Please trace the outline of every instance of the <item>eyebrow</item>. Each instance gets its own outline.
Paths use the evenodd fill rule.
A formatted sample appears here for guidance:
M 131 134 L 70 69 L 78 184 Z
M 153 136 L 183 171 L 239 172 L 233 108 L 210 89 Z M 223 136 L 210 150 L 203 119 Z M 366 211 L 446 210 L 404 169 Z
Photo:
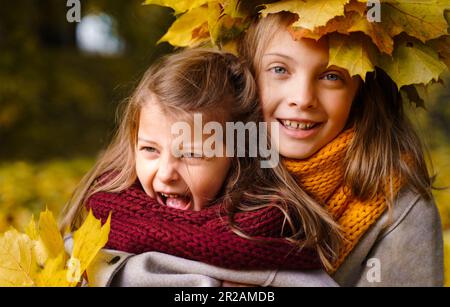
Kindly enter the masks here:
M 140 141 L 148 143 L 155 143 L 153 141 L 145 139 L 141 137 L 138 137 L 138 141 Z
M 291 57 L 287 55 L 279 53 L 266 53 L 268 54 L 264 54 L 263 57 L 268 56 L 277 56 L 285 58 L 289 60 L 294 61 L 294 58 Z
M 268 54 L 264 54 L 263 57 L 268 56 L 278 56 L 289 60 L 295 62 L 295 59 L 292 57 L 291 56 L 280 53 L 266 53 Z M 320 63 L 321 68 L 322 67 L 328 67 L 329 62 L 324 62 Z

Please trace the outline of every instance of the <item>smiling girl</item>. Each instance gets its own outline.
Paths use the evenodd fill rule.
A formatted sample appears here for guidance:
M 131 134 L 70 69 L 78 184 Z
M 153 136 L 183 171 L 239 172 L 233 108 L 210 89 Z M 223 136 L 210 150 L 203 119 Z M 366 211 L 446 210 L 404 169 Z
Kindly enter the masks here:
M 285 165 L 296 178 L 301 187 L 319 203 L 328 210 L 341 227 L 344 237 L 343 245 L 329 274 L 342 286 L 390 286 L 421 285 L 434 286 L 443 284 L 443 257 L 440 218 L 431 194 L 431 181 L 424 159 L 421 143 L 404 113 L 403 103 L 396 85 L 385 72 L 379 69 L 366 75 L 365 81 L 356 76 L 351 76 L 347 69 L 329 65 L 329 49 L 327 35 L 318 40 L 304 38 L 294 39 L 290 27 L 297 17 L 288 13 L 277 13 L 259 19 L 250 27 L 240 45 L 240 54 L 249 63 L 257 80 L 265 121 L 278 123 L 281 127 L 278 144 Z

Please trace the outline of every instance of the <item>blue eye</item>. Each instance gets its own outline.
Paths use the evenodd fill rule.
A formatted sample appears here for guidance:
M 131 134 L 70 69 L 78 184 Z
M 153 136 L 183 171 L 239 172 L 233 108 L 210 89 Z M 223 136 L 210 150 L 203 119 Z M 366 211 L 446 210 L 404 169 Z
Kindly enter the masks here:
M 152 153 L 157 152 L 157 149 L 153 147 L 141 147 L 142 152 L 143 151 Z
M 342 78 L 336 74 L 332 73 L 329 73 L 327 74 L 322 78 L 329 81 L 335 81 L 342 80 Z
M 270 69 L 276 74 L 283 74 L 287 73 L 287 69 L 281 66 L 277 66 Z

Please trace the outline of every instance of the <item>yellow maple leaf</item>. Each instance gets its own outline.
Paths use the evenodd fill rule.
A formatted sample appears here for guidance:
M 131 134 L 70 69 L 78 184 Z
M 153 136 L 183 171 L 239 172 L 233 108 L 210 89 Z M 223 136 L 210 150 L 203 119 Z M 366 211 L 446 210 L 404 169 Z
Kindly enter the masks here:
M 263 17 L 268 16 L 266 15 L 285 11 L 297 14 L 299 18 L 292 26 L 297 27 L 313 30 L 317 27 L 326 25 L 327 22 L 336 16 L 344 15 L 344 6 L 351 0 L 306 0 L 302 1 L 296 0 L 286 0 L 284 1 L 280 1 L 270 4 L 264 4 L 265 8 L 260 11 Z
M 193 32 L 204 24 L 208 24 L 208 14 L 209 12 L 208 7 L 201 6 L 193 9 L 180 16 L 171 26 L 167 32 L 157 43 L 167 42 L 174 46 L 184 47 L 192 45 L 199 40 L 193 37 Z
M 359 15 L 363 17 L 366 16 L 367 8 L 367 0 L 358 0 L 360 1 L 355 0 L 351 0 L 348 4 L 345 5 L 345 12 L 355 12 L 359 14 Z
M 424 83 L 425 85 L 433 80 L 437 81 L 440 75 L 445 71 L 447 67 L 444 63 L 440 61 L 438 53 L 428 46 L 413 38 L 401 37 L 398 41 L 393 53 L 393 57 L 385 56 L 379 57 L 378 63 L 381 68 L 388 73 L 400 89 L 403 85 Z
M 54 258 L 60 255 L 64 250 L 64 243 L 60 232 L 57 224 L 51 212 L 47 208 L 47 210 L 41 213 L 40 216 L 38 228 L 39 239 L 41 240 L 50 258 Z
M 334 65 L 345 68 L 348 70 L 351 76 L 359 75 L 364 81 L 367 72 L 373 71 L 375 68 L 376 56 L 376 50 L 368 38 L 364 35 L 355 34 L 351 35 L 331 34 L 329 37 L 329 66 Z
M 96 219 L 92 213 L 92 211 L 90 211 L 84 223 L 73 235 L 73 241 L 74 241 L 71 259 L 75 264 L 79 266 L 80 273 L 84 272 L 100 250 L 107 242 L 110 228 L 111 213 L 106 222 L 102 227 L 101 221 Z M 79 260 L 79 264 L 75 263 Z
M 65 260 L 67 257 L 63 251 L 61 254 L 54 258 L 49 258 L 46 262 L 44 267 L 36 274 L 35 281 L 35 285 L 41 287 L 62 287 L 75 286 L 78 282 L 74 282 L 67 277 L 67 272 Z
M 210 0 L 147 0 L 142 4 L 146 5 L 150 5 L 150 4 L 168 7 L 174 9 L 176 15 L 177 14 L 183 13 L 185 12 L 201 6 L 207 3 Z
M 212 1 L 208 3 L 208 24 L 209 34 L 213 43 L 215 44 L 220 33 L 221 28 L 220 24 L 220 20 L 222 8 L 220 3 L 218 2 L 220 1 Z
M 27 235 L 19 233 L 17 230 L 13 229 L 3 234 L 0 239 L 0 286 L 34 286 L 33 274 L 35 269 L 35 259 L 33 251 L 33 242 Z
M 423 42 L 443 35 L 447 35 L 447 29 L 448 25 L 444 15 L 444 11 L 450 8 L 448 0 L 384 0 L 381 4 L 381 21 L 379 26 L 384 27 L 389 32 L 391 37 L 393 37 L 403 32 L 420 40 Z
M 0 236 L 0 286 L 77 286 L 82 275 L 100 250 L 107 243 L 110 227 L 110 215 L 105 225 L 101 226 L 101 222 L 90 212 L 84 223 L 73 235 L 74 246 L 70 260 L 66 261 L 69 257 L 65 250 L 62 237 L 52 214 L 47 210 L 40 215 L 39 225 L 37 228 L 33 218 L 24 234 L 13 229 Z

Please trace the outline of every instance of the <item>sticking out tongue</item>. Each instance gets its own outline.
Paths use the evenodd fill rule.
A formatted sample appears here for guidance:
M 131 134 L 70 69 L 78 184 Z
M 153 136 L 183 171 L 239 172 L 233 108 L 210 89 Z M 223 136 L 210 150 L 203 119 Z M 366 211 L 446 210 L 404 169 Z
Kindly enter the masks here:
M 171 197 L 168 197 L 166 200 L 166 205 L 169 207 L 184 210 L 188 209 L 189 203 L 189 199 L 180 197 L 175 198 Z

